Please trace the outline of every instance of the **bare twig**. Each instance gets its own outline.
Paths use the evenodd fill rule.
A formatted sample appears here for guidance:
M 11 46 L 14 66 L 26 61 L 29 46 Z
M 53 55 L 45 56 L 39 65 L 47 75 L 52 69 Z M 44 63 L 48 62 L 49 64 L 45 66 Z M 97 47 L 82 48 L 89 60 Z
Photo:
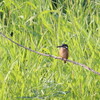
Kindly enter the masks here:
M 0 33 L 3 37 L 9 40 L 13 43 L 21 47 L 30 51 L 38 54 L 44 56 L 51 57 L 57 59 L 64 60 L 65 62 L 65 60 L 72 63 L 80 66 L 90 71 L 91 71 L 96 74 L 100 75 L 100 73 L 95 71 L 96 70 L 94 70 L 83 64 L 70 60 L 61 58 L 62 57 L 57 57 L 53 55 L 46 54 L 38 52 L 29 48 L 17 43 L 3 34 L 1 33 Z

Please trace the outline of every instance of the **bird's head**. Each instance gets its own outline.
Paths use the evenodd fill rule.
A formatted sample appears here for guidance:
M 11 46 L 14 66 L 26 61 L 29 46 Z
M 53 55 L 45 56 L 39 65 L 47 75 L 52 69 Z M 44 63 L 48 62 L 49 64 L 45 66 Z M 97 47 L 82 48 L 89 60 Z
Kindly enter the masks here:
M 60 46 L 56 46 L 59 48 L 68 48 L 68 45 L 67 44 L 63 44 Z

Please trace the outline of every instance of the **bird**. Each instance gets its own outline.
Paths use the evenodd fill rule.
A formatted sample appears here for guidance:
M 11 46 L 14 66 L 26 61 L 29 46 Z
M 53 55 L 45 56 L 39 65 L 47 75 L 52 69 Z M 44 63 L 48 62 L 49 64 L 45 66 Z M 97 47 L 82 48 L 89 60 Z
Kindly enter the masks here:
M 59 49 L 60 47 L 59 51 L 59 55 L 64 59 L 68 59 L 69 53 L 68 49 L 68 45 L 66 44 L 62 44 L 61 46 L 57 46 Z M 66 63 L 66 60 L 64 60 L 64 63 Z

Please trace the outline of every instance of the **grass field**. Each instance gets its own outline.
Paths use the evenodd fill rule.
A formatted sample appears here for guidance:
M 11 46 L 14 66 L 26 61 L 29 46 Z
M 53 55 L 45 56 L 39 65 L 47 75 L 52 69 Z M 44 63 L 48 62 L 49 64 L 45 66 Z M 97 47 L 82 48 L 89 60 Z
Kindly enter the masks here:
M 55 47 L 64 43 L 68 44 L 69 48 L 69 52 L 70 54 L 69 59 L 86 65 L 98 72 L 100 72 L 100 1 L 98 0 L 58 0 L 57 7 L 53 7 L 51 0 L 0 0 L 0 31 L 8 37 L 20 44 L 24 46 L 28 47 L 39 52 L 53 55 L 58 56 L 58 49 Z M 65 64 L 60 60 L 54 59 L 49 57 L 41 56 L 37 54 L 24 49 L 14 44 L 0 35 L 0 100 L 100 100 L 100 76 L 95 74 L 92 72 L 85 69 L 80 66 L 68 62 Z

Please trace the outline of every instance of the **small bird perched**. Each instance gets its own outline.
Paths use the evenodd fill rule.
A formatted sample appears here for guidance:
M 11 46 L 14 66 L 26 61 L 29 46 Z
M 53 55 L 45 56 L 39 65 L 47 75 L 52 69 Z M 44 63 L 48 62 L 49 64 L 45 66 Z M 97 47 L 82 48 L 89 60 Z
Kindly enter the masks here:
M 59 54 L 60 56 L 65 59 L 68 59 L 69 54 L 68 51 L 68 45 L 66 44 L 62 44 L 61 46 L 57 46 L 59 49 L 60 47 Z M 66 63 L 66 61 L 63 62 Z

